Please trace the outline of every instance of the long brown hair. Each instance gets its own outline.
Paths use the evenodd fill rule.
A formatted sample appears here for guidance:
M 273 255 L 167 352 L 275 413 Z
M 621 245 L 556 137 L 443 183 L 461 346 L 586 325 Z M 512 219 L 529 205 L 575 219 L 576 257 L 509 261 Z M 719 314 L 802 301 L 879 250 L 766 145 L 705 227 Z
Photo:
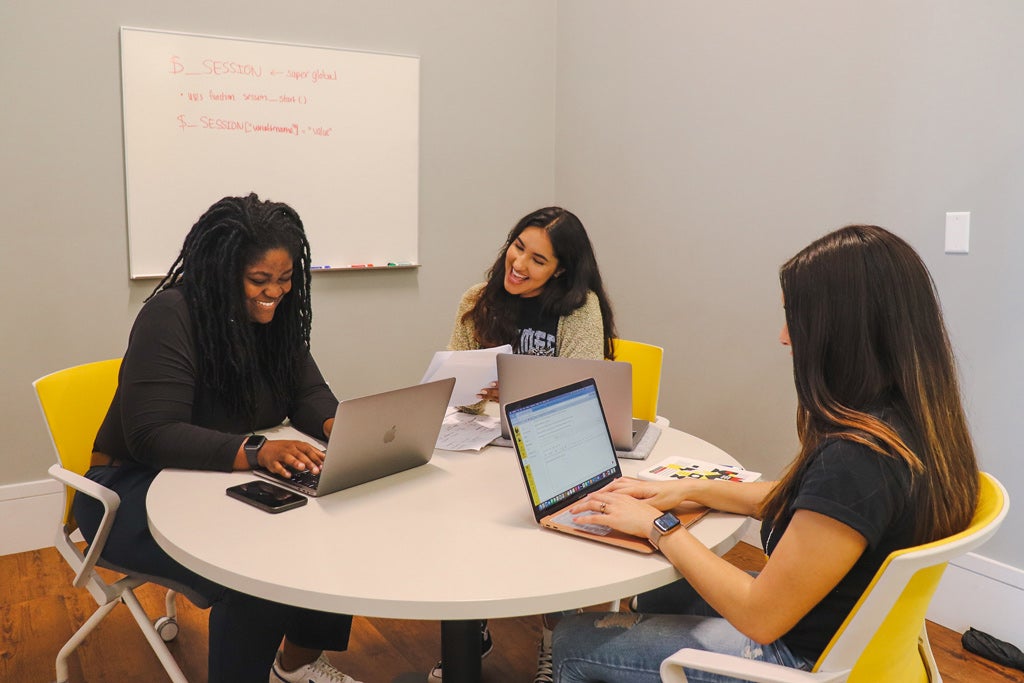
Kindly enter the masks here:
M 763 520 L 777 519 L 794 497 L 804 466 L 824 440 L 836 437 L 866 445 L 881 456 L 904 459 L 912 472 L 911 504 L 917 515 L 915 537 L 919 544 L 964 530 L 971 520 L 978 500 L 978 468 L 961 400 L 956 368 L 933 282 L 921 258 L 907 242 L 878 226 L 852 225 L 833 232 L 812 243 L 780 267 L 780 275 L 798 399 L 797 426 L 801 450 L 760 510 Z M 903 425 L 911 448 L 884 416 L 892 415 Z

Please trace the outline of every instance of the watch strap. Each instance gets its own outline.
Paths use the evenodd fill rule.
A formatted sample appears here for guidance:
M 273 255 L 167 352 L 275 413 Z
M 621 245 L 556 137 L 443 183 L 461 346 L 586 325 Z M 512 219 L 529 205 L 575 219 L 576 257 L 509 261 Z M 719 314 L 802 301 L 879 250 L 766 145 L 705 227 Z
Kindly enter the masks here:
M 258 456 L 261 449 L 266 441 L 266 437 L 259 435 L 250 435 L 243 443 L 243 451 L 246 457 L 247 463 L 250 469 L 255 469 L 259 468 Z

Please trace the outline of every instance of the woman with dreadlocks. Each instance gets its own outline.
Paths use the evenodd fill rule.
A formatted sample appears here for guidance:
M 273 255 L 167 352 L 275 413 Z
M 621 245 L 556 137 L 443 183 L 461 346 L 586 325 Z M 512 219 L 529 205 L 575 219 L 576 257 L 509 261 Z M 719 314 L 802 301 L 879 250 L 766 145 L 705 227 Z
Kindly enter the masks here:
M 287 606 L 242 594 L 211 582 L 174 561 L 155 542 L 148 529 L 145 504 L 147 490 L 162 467 L 223 471 L 244 470 L 260 466 L 287 476 L 290 470 L 319 470 L 324 454 L 301 441 L 249 439 L 252 432 L 279 424 L 287 417 L 300 430 L 326 440 L 332 429 L 337 400 L 327 386 L 309 350 L 311 320 L 309 247 L 299 215 L 285 204 L 262 201 L 254 195 L 225 198 L 210 207 L 188 233 L 179 256 L 141 310 L 131 331 L 114 398 L 95 440 L 92 465 L 86 476 L 120 494 L 121 506 L 103 557 L 126 568 L 163 578 L 191 589 L 210 602 L 208 681 L 228 683 L 279 681 L 355 683 L 330 665 L 322 651 L 346 649 L 352 617 Z M 76 495 L 73 511 L 87 540 L 92 540 L 104 511 L 97 500 Z

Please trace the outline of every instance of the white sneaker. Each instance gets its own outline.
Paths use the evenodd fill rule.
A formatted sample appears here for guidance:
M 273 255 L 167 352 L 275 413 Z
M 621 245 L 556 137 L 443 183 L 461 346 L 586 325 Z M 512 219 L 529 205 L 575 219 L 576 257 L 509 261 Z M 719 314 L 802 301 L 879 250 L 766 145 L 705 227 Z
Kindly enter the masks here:
M 314 661 L 300 667 L 294 671 L 287 671 L 280 665 L 280 653 L 278 653 L 273 664 L 270 675 L 269 683 L 360 683 L 360 682 L 334 668 L 323 653 Z
M 552 630 L 543 627 L 542 633 L 542 637 L 538 647 L 538 660 L 534 683 L 553 683 L 552 639 Z

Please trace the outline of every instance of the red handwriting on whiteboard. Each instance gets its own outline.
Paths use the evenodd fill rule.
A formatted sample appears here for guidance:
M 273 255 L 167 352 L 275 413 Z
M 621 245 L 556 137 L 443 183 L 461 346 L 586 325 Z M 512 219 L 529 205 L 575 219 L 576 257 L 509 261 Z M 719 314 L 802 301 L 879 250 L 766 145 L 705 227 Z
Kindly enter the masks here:
M 337 71 L 333 70 L 329 72 L 321 69 L 317 69 L 312 72 L 312 80 L 314 84 L 322 80 L 333 81 L 337 81 Z
M 199 116 L 199 127 L 206 129 L 241 132 L 246 134 L 253 133 L 274 133 L 292 135 L 299 135 L 299 125 L 292 123 L 283 125 L 266 122 L 256 123 L 247 120 L 227 119 L 208 116 Z
M 199 76 L 243 76 L 259 78 L 264 74 L 261 66 L 228 60 L 206 59 L 202 60 L 200 70 L 189 71 L 178 56 L 173 55 L 169 58 L 170 64 L 170 73 L 174 75 Z
M 244 64 L 232 61 L 227 61 L 207 59 L 202 62 L 204 68 L 208 75 L 238 75 L 262 77 L 262 67 L 250 64 Z
M 241 62 L 225 59 L 202 59 L 200 68 L 195 70 L 189 70 L 179 57 L 172 54 L 169 58 L 170 66 L 169 72 L 173 75 L 198 76 L 241 76 L 255 78 L 263 78 L 264 70 L 261 65 Z M 303 69 L 289 69 L 281 70 L 272 68 L 266 73 L 272 77 L 283 77 L 297 81 L 303 81 L 308 80 L 315 84 L 324 81 L 338 81 L 338 74 L 336 69 L 329 70 L 321 68 Z
M 170 73 L 175 76 L 243 76 L 251 78 L 263 78 L 263 67 L 249 63 L 227 59 L 202 59 L 198 70 L 189 70 L 175 53 L 168 58 L 171 66 Z M 266 74 L 273 77 L 283 76 L 296 81 L 310 81 L 315 84 L 324 81 L 338 81 L 338 70 L 314 69 L 287 69 L 283 70 L 271 69 Z
M 233 119 L 204 115 L 191 119 L 186 114 L 180 114 L 176 117 L 178 129 L 183 130 L 194 128 L 217 132 L 232 132 L 246 134 L 271 134 L 297 136 L 331 137 L 334 128 L 324 126 L 301 126 L 296 123 L 278 123 L 263 121 L 254 121 L 246 119 Z
M 272 103 L 307 105 L 309 101 L 305 95 L 293 95 L 285 94 L 273 95 L 265 93 L 251 92 L 236 93 L 226 91 L 209 89 L 206 94 L 193 91 L 185 91 L 179 92 L 179 96 L 185 98 L 190 102 L 200 103 L 207 100 L 218 102 L 239 102 Z
M 289 95 L 285 94 L 277 95 L 271 95 L 264 93 L 249 92 L 241 94 L 241 100 L 249 102 L 263 102 L 306 105 L 309 99 L 303 95 Z

